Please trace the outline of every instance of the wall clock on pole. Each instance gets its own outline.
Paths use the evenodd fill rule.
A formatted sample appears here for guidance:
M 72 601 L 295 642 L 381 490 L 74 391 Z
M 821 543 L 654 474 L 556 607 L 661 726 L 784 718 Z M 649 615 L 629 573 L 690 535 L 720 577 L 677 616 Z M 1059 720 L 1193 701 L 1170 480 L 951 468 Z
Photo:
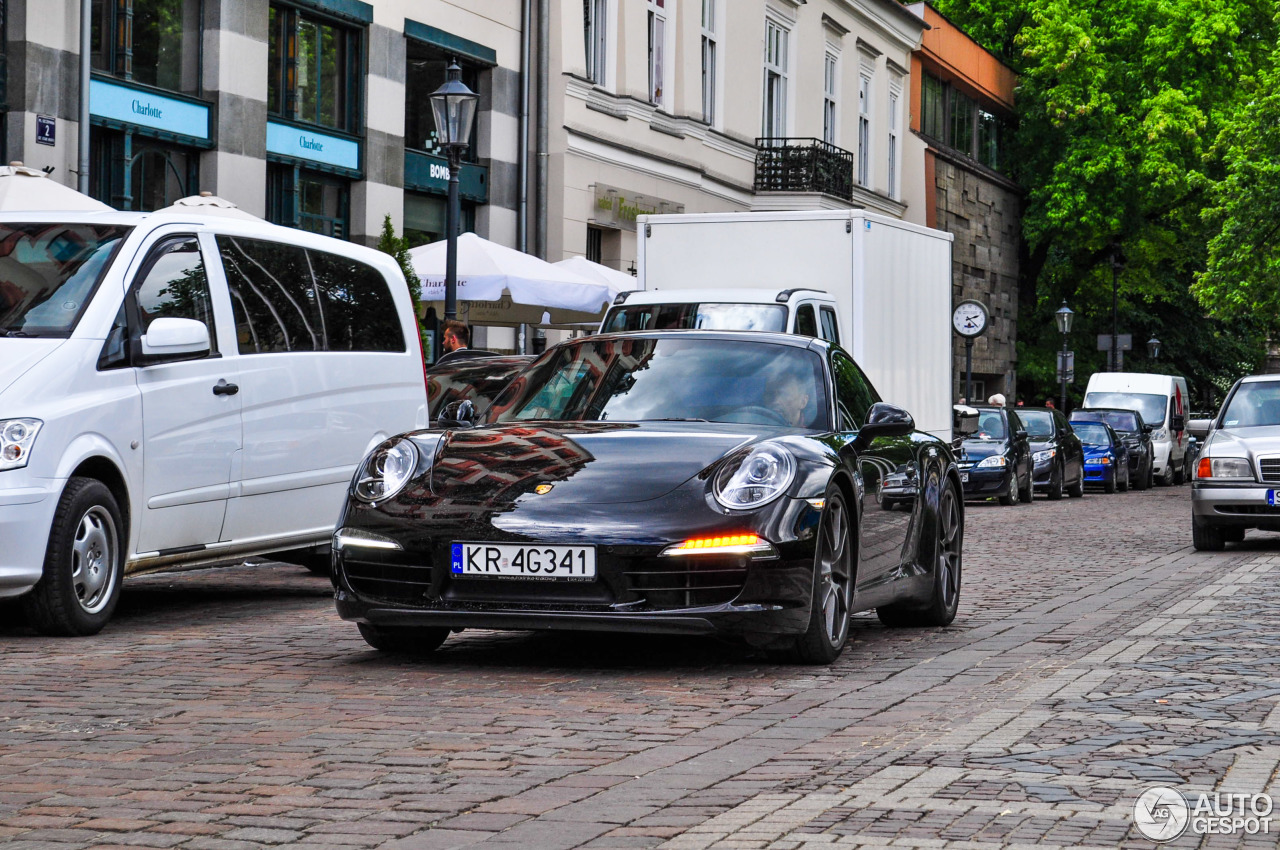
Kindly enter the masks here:
M 967 300 L 958 304 L 953 311 L 952 323 L 957 334 L 963 337 L 970 338 L 979 336 L 985 332 L 989 322 L 989 313 L 984 304 L 975 300 Z

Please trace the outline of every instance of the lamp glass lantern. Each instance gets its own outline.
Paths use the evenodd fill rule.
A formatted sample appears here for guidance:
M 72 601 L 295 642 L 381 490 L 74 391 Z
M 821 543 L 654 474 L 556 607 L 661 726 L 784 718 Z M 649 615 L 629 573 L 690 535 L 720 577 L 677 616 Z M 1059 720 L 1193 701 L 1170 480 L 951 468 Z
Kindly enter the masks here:
M 1062 305 L 1055 313 L 1055 319 L 1059 332 L 1063 334 L 1069 334 L 1071 329 L 1074 316 L 1074 312 L 1069 308 L 1064 300 Z
M 465 147 L 469 144 L 480 95 L 472 91 L 461 80 L 461 68 L 454 62 L 447 68 L 447 81 L 429 96 L 440 144 L 451 152 Z
M 1162 342 L 1153 335 L 1152 338 L 1147 341 L 1147 346 L 1149 357 L 1154 360 L 1159 358 Z

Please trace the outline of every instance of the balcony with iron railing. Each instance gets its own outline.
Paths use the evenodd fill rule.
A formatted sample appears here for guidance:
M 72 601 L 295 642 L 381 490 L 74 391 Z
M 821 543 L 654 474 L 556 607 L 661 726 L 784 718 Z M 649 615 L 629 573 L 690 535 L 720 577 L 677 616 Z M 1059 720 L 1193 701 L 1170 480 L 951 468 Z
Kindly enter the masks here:
M 854 154 L 817 138 L 765 137 L 756 139 L 755 192 L 822 193 L 848 201 L 853 198 L 854 180 Z

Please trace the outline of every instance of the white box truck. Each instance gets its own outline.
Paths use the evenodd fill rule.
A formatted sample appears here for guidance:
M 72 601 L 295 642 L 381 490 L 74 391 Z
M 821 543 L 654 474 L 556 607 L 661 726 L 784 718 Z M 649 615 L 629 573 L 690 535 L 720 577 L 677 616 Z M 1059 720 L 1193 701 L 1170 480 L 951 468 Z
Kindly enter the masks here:
M 952 425 L 951 234 L 860 210 L 638 216 L 638 282 L 643 289 L 663 291 L 709 289 L 752 291 L 747 301 L 758 302 L 761 289 L 785 296 L 779 303 L 795 302 L 798 290 L 819 290 L 838 305 L 839 340 L 866 372 L 885 401 L 900 405 L 912 413 L 918 427 L 949 441 Z

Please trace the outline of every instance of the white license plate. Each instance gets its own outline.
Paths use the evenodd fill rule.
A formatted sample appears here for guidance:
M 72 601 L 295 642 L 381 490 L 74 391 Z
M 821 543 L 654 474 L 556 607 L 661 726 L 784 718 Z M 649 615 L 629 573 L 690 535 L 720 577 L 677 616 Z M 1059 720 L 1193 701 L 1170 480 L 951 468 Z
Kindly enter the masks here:
M 451 572 L 456 577 L 581 581 L 594 579 L 596 575 L 596 555 L 595 546 L 528 545 L 461 542 L 454 542 L 451 548 Z
M 962 483 L 968 483 L 969 479 L 969 472 L 962 472 L 961 477 Z

